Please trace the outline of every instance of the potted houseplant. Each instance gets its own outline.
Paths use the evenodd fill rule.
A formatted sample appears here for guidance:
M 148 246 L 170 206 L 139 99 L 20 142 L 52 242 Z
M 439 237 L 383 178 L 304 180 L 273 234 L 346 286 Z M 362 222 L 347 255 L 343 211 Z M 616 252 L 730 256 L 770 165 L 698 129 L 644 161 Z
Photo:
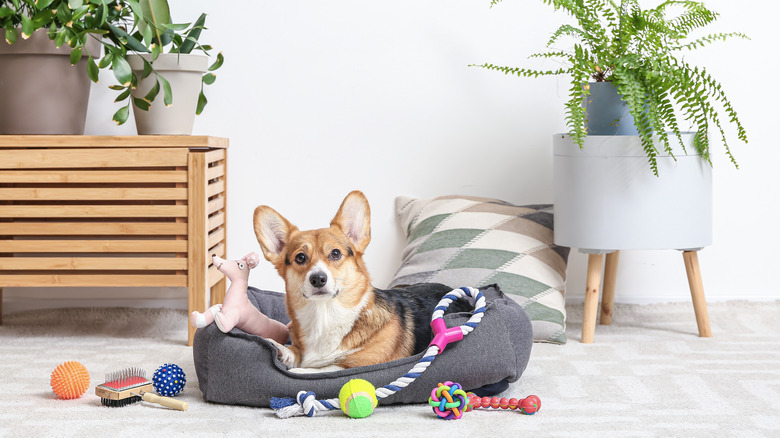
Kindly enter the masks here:
M 747 38 L 742 33 L 720 33 L 689 40 L 691 32 L 714 21 L 718 15 L 697 1 L 665 1 L 655 8 L 643 10 L 635 0 L 541 0 L 558 10 L 562 9 L 574 18 L 576 25 L 563 24 L 553 34 L 546 45 L 552 49 L 532 56 L 539 58 L 564 60 L 562 67 L 550 70 L 495 66 L 487 63 L 479 67 L 527 77 L 546 75 L 570 75 L 570 84 L 566 112 L 568 134 L 554 136 L 555 244 L 576 247 L 589 255 L 582 342 L 592 342 L 597 310 L 603 254 L 607 253 L 601 321 L 607 325 L 611 319 L 618 251 L 624 249 L 682 249 L 701 337 L 711 335 L 696 251 L 711 244 L 712 200 L 710 139 L 711 130 L 719 134 L 728 156 L 736 167 L 723 127 L 724 120 L 735 125 L 738 139 L 747 143 L 747 135 L 732 105 L 719 84 L 702 68 L 689 65 L 679 54 L 730 37 Z M 604 116 L 598 102 L 603 95 L 610 95 L 616 111 Z M 564 39 L 573 39 L 572 50 L 562 50 L 554 47 Z M 682 132 L 681 120 L 691 123 L 693 132 Z
M 207 102 L 203 89 L 204 85 L 212 84 L 216 78 L 213 72 L 221 66 L 224 60 L 222 53 L 218 54 L 214 63 L 208 66 L 210 46 L 200 44 L 198 40 L 205 24 L 206 15 L 202 14 L 194 23 L 172 24 L 170 10 L 166 0 L 143 0 L 138 3 L 141 9 L 140 18 L 134 22 L 134 29 L 127 22 L 127 35 L 112 34 L 121 57 L 126 57 L 131 71 L 124 71 L 122 85 L 112 87 L 121 92 L 120 98 L 133 98 L 115 113 L 114 120 L 123 124 L 128 116 L 131 103 L 133 107 L 138 134 L 191 134 L 194 116 L 201 113 Z M 133 46 L 123 45 L 124 41 L 133 41 Z M 162 102 L 154 99 L 162 93 Z M 191 53 L 199 50 L 202 54 Z
M 697 1 L 666 1 L 655 8 L 643 10 L 635 0 L 541 0 L 558 10 L 562 9 L 576 20 L 577 25 L 564 24 L 553 33 L 547 44 L 553 50 L 532 55 L 536 58 L 561 59 L 564 66 L 551 70 L 542 70 L 494 65 L 487 63 L 477 66 L 519 76 L 568 75 L 570 79 L 569 99 L 566 104 L 566 115 L 569 134 L 574 142 L 581 147 L 589 131 L 605 123 L 627 128 L 618 134 L 637 134 L 654 175 L 658 173 L 656 156 L 662 151 L 674 156 L 671 137 L 679 137 L 681 130 L 678 118 L 684 119 L 695 125 L 694 149 L 710 164 L 710 130 L 720 134 L 728 156 L 735 165 L 723 128 L 723 119 L 717 107 L 722 107 L 729 122 L 736 126 L 738 139 L 747 143 L 746 132 L 729 100 L 718 83 L 702 68 L 689 65 L 679 54 L 731 37 L 748 38 L 742 33 L 718 33 L 689 41 L 690 32 L 714 22 L 718 15 Z M 625 123 L 620 122 L 621 116 L 605 115 L 586 110 L 597 90 L 599 95 L 611 95 L 627 108 L 631 119 Z M 557 43 L 567 37 L 574 40 L 572 50 L 553 49 Z M 668 18 L 673 9 L 681 10 L 678 16 Z M 491 6 L 502 1 L 492 0 Z
M 158 92 L 146 91 L 142 96 L 130 96 L 140 81 L 151 75 L 161 84 L 158 89 L 166 106 L 173 103 L 173 87 L 160 70 L 152 66 L 165 45 L 173 43 L 176 52 L 184 53 L 194 49 L 208 53 L 211 47 L 197 43 L 206 18 L 203 14 L 194 24 L 171 24 L 170 18 L 153 16 L 156 10 L 169 10 L 166 0 L 36 0 L 0 0 L 0 32 L 7 45 L 19 44 L 34 35 L 43 34 L 51 41 L 46 50 L 56 50 L 66 54 L 69 61 L 80 69 L 82 86 L 88 79 L 97 82 L 100 69 L 111 69 L 119 84 L 110 87 L 118 92 L 117 102 L 128 101 L 112 117 L 119 124 L 126 123 L 131 105 L 146 111 L 157 97 Z M 84 99 L 79 132 L 66 132 L 48 129 L 52 120 L 74 112 L 74 98 L 66 96 L 64 110 L 50 110 L 51 117 L 46 117 L 36 108 L 31 115 L 18 115 L 18 119 L 33 121 L 30 129 L 37 132 L 13 132 L 18 133 L 37 133 L 76 134 L 83 133 L 88 93 Z M 31 69 L 49 73 L 46 79 L 33 81 L 18 75 L 10 81 L 4 81 L 6 88 L 18 91 L 23 84 L 34 88 L 47 90 L 47 99 L 52 96 L 51 90 L 68 90 L 73 87 L 62 83 L 67 74 L 38 67 Z M 201 113 L 206 101 L 201 85 L 213 83 L 215 76 L 210 72 L 220 67 L 224 58 L 219 54 L 215 63 L 199 76 L 199 92 L 193 112 Z M 138 53 L 151 55 L 150 60 L 143 64 L 139 73 L 133 73 L 128 59 Z M 0 119 L 7 119 L 9 115 L 22 111 L 19 105 L 6 105 L 1 108 Z M 23 92 L 18 102 L 41 102 L 29 92 Z M 85 48 L 90 44 L 102 47 L 103 56 L 98 59 L 99 50 L 90 51 Z M 4 70 L 17 71 L 16 66 L 3 61 Z M 3 93 L 5 102 L 11 101 L 9 94 Z M 52 104 L 47 100 L 43 107 L 49 108 Z M 156 23 L 153 28 L 147 23 Z M 40 123 L 45 117 L 46 124 Z
M 594 250 L 629 249 L 692 248 L 708 246 L 711 241 L 711 178 L 710 135 L 713 131 L 719 134 L 728 156 L 735 165 L 723 127 L 726 122 L 735 124 L 738 139 L 747 143 L 746 133 L 732 105 L 719 84 L 702 68 L 689 65 L 679 54 L 730 37 L 747 38 L 742 33 L 719 33 L 691 40 L 690 33 L 714 21 L 719 15 L 694 1 L 666 1 L 651 9 L 641 9 L 637 0 L 541 0 L 556 9 L 565 11 L 575 19 L 577 25 L 563 24 L 554 32 L 548 42 L 549 51 L 536 54 L 531 57 L 563 60 L 561 68 L 546 70 L 501 66 L 485 63 L 479 67 L 525 77 L 548 75 L 569 75 L 569 98 L 566 104 L 568 134 L 554 136 L 555 231 L 557 244 Z M 618 114 L 604 117 L 591 107 L 593 100 L 606 94 L 618 103 Z M 571 51 L 555 48 L 565 39 L 573 42 Z M 680 119 L 693 124 L 693 132 L 684 132 Z M 606 119 L 607 132 L 599 131 L 597 119 Z M 651 172 L 643 171 L 639 161 L 649 164 Z M 600 90 L 605 84 L 610 90 Z
M 99 41 L 88 37 L 90 32 L 99 30 L 108 19 L 107 9 L 91 3 L 42 0 L 0 0 L 0 95 L 2 99 L 0 106 L 0 134 L 83 134 L 85 124 L 90 85 L 87 73 L 88 60 L 99 54 Z

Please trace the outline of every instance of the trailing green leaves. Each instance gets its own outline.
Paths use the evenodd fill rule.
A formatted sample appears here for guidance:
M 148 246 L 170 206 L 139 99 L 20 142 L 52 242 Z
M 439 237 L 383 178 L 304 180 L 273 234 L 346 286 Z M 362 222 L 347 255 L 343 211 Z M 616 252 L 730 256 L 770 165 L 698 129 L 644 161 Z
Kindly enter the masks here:
M 692 67 L 674 56 L 682 51 L 698 49 L 715 42 L 733 38 L 748 38 L 742 33 L 716 33 L 689 41 L 689 34 L 717 20 L 718 14 L 708 9 L 700 2 L 681 0 L 668 0 L 651 9 L 642 10 L 636 0 L 541 0 L 546 4 L 566 13 L 576 20 L 576 25 L 566 24 L 560 26 L 549 39 L 547 45 L 552 50 L 531 55 L 532 58 L 555 59 L 565 66 L 558 69 L 546 70 L 501 66 L 485 63 L 474 66 L 524 77 L 531 77 L 566 74 L 570 77 L 569 99 L 566 104 L 566 122 L 572 139 L 581 146 L 587 133 L 585 111 L 581 100 L 590 92 L 581 85 L 589 80 L 613 82 L 632 114 L 652 171 L 658 175 L 656 137 L 665 152 L 671 154 L 670 133 L 679 139 L 681 131 L 680 120 L 688 121 L 696 132 L 694 146 L 704 159 L 711 162 L 709 133 L 712 128 L 718 132 L 729 159 L 736 165 L 726 138 L 719 111 L 724 112 L 728 121 L 736 127 L 738 139 L 747 144 L 747 134 L 723 88 L 702 68 Z M 576 41 L 568 51 L 555 48 L 564 38 Z M 676 16 L 668 17 L 672 11 L 681 11 Z M 491 7 L 502 1 L 491 0 Z

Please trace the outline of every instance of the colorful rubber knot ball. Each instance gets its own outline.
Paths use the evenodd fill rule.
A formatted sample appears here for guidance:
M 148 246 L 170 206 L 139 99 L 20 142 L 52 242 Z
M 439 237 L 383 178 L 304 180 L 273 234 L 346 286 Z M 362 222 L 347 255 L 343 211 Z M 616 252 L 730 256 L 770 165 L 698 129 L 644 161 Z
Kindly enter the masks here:
M 363 418 L 372 414 L 374 409 L 378 404 L 375 387 L 368 381 L 361 379 L 352 379 L 342 386 L 339 393 L 339 401 L 341 409 L 345 414 L 352 418 Z
M 186 383 L 186 377 L 184 372 L 178 365 L 166 363 L 156 369 L 153 378 L 153 385 L 156 392 L 160 395 L 170 397 L 178 395 L 183 389 Z
M 463 413 L 469 410 L 467 393 L 463 390 L 460 384 L 449 381 L 442 383 L 438 383 L 438 387 L 433 389 L 428 401 L 436 415 L 443 419 L 458 419 L 462 417 Z
M 90 380 L 89 374 L 85 366 L 79 362 L 75 361 L 67 361 L 57 366 L 51 375 L 50 384 L 54 393 L 61 399 L 73 399 L 81 397 L 89 388 Z

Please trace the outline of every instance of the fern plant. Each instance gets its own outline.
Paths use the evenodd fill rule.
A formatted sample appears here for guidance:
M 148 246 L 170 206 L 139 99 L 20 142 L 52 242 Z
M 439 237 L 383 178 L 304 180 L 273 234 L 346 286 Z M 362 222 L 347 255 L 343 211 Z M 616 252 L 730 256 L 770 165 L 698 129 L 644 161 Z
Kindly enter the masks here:
M 642 145 L 654 174 L 658 176 L 657 157 L 659 152 L 653 140 L 655 135 L 665 151 L 672 156 L 670 133 L 678 138 L 681 131 L 679 119 L 691 122 L 696 132 L 693 144 L 699 154 L 711 165 L 709 133 L 711 129 L 718 132 L 731 162 L 738 166 L 728 144 L 723 125 L 722 113 L 736 128 L 737 138 L 747 144 L 746 131 L 721 86 L 705 69 L 688 64 L 679 54 L 731 37 L 748 38 L 742 33 L 717 33 L 694 39 L 689 38 L 690 33 L 715 21 L 718 15 L 699 2 L 669 0 L 652 9 L 641 9 L 636 0 L 557 0 L 541 0 L 556 10 L 564 10 L 576 20 L 577 25 L 562 24 L 552 35 L 547 43 L 549 50 L 530 56 L 534 58 L 563 60 L 563 68 L 542 70 L 484 64 L 475 66 L 523 77 L 534 77 L 550 75 L 568 75 L 571 79 L 566 110 L 566 120 L 570 136 L 581 148 L 587 133 L 585 108 L 582 103 L 590 93 L 588 81 L 610 81 L 626 103 L 635 123 Z M 565 37 L 574 41 L 572 50 L 558 50 L 554 47 Z M 502 1 L 492 0 L 491 7 Z

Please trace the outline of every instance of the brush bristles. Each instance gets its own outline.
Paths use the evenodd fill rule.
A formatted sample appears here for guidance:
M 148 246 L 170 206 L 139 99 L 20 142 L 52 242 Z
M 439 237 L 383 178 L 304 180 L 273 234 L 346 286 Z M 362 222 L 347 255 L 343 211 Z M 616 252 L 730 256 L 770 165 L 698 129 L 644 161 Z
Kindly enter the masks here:
M 131 396 L 133 397 L 126 398 L 119 400 L 114 400 L 105 398 L 101 398 L 102 405 L 109 407 L 122 407 L 141 401 L 141 397 L 135 396 Z
M 146 371 L 143 369 L 132 367 L 121 370 L 108 373 L 106 375 L 105 382 L 120 382 L 128 380 L 134 380 L 139 378 L 146 379 Z

